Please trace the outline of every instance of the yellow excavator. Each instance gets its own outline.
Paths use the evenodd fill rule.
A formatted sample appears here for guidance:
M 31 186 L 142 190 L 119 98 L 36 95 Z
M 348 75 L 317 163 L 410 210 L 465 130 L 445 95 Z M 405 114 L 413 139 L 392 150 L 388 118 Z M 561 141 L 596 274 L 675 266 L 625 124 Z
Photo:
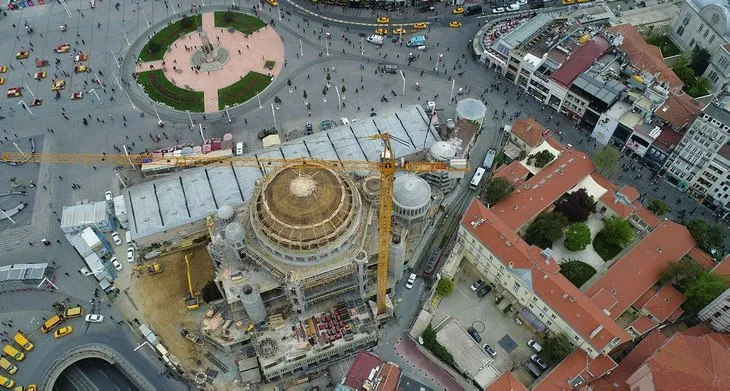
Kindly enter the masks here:
M 193 292 L 188 257 L 188 255 L 185 255 L 185 260 L 187 272 L 188 290 L 188 294 L 186 294 L 185 299 L 186 306 L 188 310 L 196 310 L 200 308 L 200 293 L 196 292 L 196 293 Z

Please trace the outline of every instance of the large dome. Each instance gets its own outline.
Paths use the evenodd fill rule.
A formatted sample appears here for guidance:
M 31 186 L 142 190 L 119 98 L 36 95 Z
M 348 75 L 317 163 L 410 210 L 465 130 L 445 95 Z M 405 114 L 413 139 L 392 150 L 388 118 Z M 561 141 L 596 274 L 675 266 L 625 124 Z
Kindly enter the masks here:
M 324 168 L 314 168 L 310 166 L 306 168 L 286 168 L 272 175 L 261 187 L 251 212 L 252 223 L 260 242 L 264 242 L 266 248 L 278 256 L 285 252 L 296 251 L 298 255 L 290 257 L 310 261 L 317 261 L 311 257 L 320 258 L 328 252 L 324 248 L 348 238 L 353 233 L 359 220 L 360 202 L 359 194 L 354 184 L 331 170 Z
M 428 151 L 429 154 L 436 160 L 441 161 L 445 161 L 454 158 L 456 154 L 456 150 L 454 146 L 450 143 L 445 141 L 439 141 L 432 144 Z
M 416 175 L 410 174 L 399 176 L 395 179 L 394 185 L 393 196 L 394 203 L 402 208 L 411 209 L 417 209 L 429 204 L 431 193 L 431 189 L 428 183 L 422 178 Z

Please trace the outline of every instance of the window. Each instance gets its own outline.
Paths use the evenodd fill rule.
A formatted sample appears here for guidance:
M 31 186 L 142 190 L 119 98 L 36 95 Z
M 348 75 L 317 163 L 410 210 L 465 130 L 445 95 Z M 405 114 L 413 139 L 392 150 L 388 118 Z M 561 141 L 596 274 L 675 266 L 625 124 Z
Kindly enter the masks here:
M 680 37 L 682 36 L 684 31 L 684 27 L 682 26 L 681 26 L 677 29 L 677 33 Z
M 704 39 L 705 37 L 706 39 L 709 32 L 709 28 L 707 31 L 706 29 L 703 35 Z
M 579 341 L 579 336 L 575 335 L 577 336 L 574 336 L 574 340 L 577 341 Z
M 714 40 L 715 36 L 713 36 L 715 35 L 711 36 L 709 40 L 709 44 L 713 44 L 712 43 Z
M 690 42 L 689 46 L 692 47 L 696 46 L 695 45 L 696 40 L 693 38 Z
M 533 302 L 537 302 L 537 297 L 533 297 L 532 300 Z
M 703 28 L 703 26 L 701 23 L 700 25 L 697 31 L 699 32 L 697 33 L 701 33 Z
M 513 287 L 513 289 L 515 292 L 519 292 L 520 287 L 519 283 L 515 283 Z
M 685 27 L 687 25 L 689 21 L 689 17 L 685 17 L 682 23 Z

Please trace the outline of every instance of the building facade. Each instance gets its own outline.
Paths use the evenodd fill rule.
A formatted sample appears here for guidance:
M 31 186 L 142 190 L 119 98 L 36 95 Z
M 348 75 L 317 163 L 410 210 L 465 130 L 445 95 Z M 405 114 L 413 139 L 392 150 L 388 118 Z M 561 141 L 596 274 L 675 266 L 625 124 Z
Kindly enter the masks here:
M 721 332 L 730 332 L 730 289 L 727 289 L 720 295 L 698 313 L 698 317 L 703 321 L 707 322 L 713 330 Z

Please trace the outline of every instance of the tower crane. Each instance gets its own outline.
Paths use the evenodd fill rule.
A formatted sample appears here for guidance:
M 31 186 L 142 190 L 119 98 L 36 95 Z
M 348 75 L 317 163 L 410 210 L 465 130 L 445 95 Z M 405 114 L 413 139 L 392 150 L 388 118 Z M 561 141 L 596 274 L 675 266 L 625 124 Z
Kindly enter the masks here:
M 30 155 L 18 152 L 4 152 L 2 158 L 5 163 L 28 162 L 58 164 L 109 164 L 118 165 L 152 163 L 158 166 L 169 166 L 170 168 L 204 166 L 233 166 L 256 167 L 264 171 L 268 168 L 284 167 L 313 168 L 325 168 L 337 171 L 376 171 L 380 173 L 381 184 L 380 189 L 379 224 L 377 279 L 377 315 L 385 315 L 388 274 L 389 252 L 393 209 L 392 199 L 395 171 L 403 172 L 420 173 L 441 171 L 466 172 L 470 170 L 468 160 L 456 159 L 450 162 L 413 162 L 395 158 L 391 146 L 391 136 L 387 133 L 371 135 L 370 140 L 383 140 L 383 149 L 379 161 L 327 160 L 304 158 L 291 159 L 255 157 L 206 157 L 206 155 L 184 156 L 166 156 L 162 158 L 155 158 L 150 154 L 122 154 L 118 155 L 96 154 L 34 153 Z

